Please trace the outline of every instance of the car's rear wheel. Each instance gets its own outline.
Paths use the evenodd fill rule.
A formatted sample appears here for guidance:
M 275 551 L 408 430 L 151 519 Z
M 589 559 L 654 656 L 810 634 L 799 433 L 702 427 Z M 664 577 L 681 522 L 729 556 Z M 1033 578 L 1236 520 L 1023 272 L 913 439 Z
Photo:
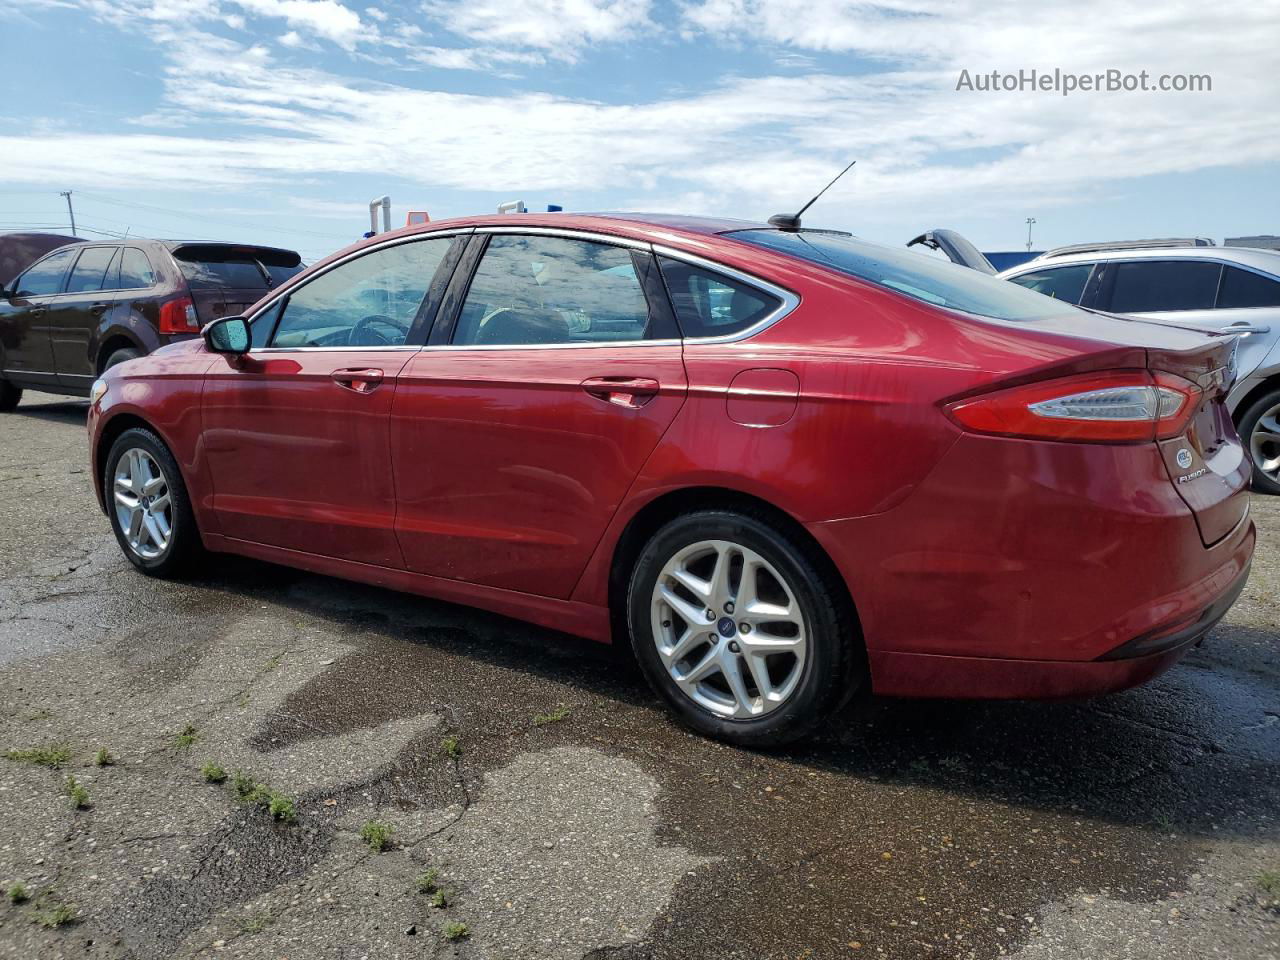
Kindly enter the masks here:
M 635 656 L 651 685 L 683 721 L 704 734 L 745 746 L 772 746 L 799 739 L 828 717 L 857 686 L 861 677 L 860 639 L 843 590 L 810 547 L 766 518 L 736 512 L 709 509 L 672 520 L 653 535 L 634 565 L 628 593 L 629 624 Z
M 1256 490 L 1280 495 L 1280 388 L 1258 398 L 1245 412 L 1240 421 L 1240 433 L 1251 459 L 1253 468 L 1253 486 Z
M 109 369 L 120 364 L 142 356 L 141 352 L 132 348 L 122 348 L 114 351 L 108 356 L 102 368 L 104 372 Z
M 158 577 L 177 576 L 200 549 L 200 541 L 186 488 L 177 464 L 169 450 L 155 434 L 143 428 L 133 428 L 124 432 L 112 445 L 104 467 L 104 485 L 111 524 L 123 552 L 133 565 L 143 572 Z
M 0 378 L 0 412 L 9 412 L 15 409 L 19 403 L 23 394 L 23 390 L 6 380 Z

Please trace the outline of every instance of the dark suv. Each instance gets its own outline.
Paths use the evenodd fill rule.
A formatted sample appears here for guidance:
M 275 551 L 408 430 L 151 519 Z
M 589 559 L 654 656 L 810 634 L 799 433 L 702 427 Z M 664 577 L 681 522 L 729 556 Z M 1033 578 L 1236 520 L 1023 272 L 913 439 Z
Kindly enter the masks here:
M 148 353 L 169 342 L 194 337 L 208 320 L 243 312 L 271 288 L 302 270 L 299 254 L 290 250 L 226 243 L 133 240 L 108 243 L 81 243 L 55 250 L 28 267 L 0 295 L 0 410 L 12 410 L 25 387 L 86 397 L 96 376 L 109 367 Z

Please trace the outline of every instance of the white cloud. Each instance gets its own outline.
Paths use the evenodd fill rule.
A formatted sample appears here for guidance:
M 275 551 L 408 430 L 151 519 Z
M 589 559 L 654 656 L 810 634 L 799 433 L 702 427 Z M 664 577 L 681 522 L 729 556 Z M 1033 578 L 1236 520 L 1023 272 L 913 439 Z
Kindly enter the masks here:
M 334 0 L 233 0 L 237 5 L 249 12 L 259 16 L 282 18 L 296 31 L 303 30 L 350 50 L 373 29 L 364 25 L 356 12 Z
M 542 50 L 553 57 L 572 61 L 585 46 L 623 40 L 650 26 L 650 0 L 426 0 L 422 9 L 450 31 L 487 47 Z

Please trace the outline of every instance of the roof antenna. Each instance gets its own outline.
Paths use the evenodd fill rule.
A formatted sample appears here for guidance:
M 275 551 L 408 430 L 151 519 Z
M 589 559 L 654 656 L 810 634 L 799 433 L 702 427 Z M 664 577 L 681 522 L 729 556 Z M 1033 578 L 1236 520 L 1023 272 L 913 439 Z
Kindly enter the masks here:
M 799 232 L 801 228 L 801 215 L 811 206 L 837 181 L 857 163 L 855 159 L 847 166 L 795 214 L 779 214 L 772 216 L 767 220 L 769 224 L 784 232 Z

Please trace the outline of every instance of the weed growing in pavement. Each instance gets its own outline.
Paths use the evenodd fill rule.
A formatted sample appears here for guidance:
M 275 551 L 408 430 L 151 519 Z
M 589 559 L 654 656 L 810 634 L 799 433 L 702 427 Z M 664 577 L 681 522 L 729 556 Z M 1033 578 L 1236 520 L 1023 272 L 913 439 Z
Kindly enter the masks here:
M 464 923 L 453 921 L 443 925 L 442 930 L 442 934 L 445 940 L 450 941 L 456 941 L 470 937 L 470 931 L 468 926 Z
M 94 765 L 101 767 L 111 766 L 115 764 L 115 759 L 109 751 L 105 748 L 99 748 L 94 757 Z
M 71 759 L 71 750 L 66 745 L 49 745 L 24 749 L 13 749 L 6 752 L 5 758 L 15 761 L 54 768 L 60 767 Z
M 198 735 L 196 727 L 188 722 L 183 728 L 175 737 L 175 745 L 180 749 L 187 750 L 198 740 Z
M 1172 833 L 1174 824 L 1172 819 L 1168 814 L 1162 813 L 1153 817 L 1153 823 L 1161 832 L 1168 833 Z
M 11 903 L 18 904 L 25 902 L 29 899 L 29 895 L 23 883 L 19 881 L 10 885 L 6 892 L 7 896 Z
M 292 797 L 275 790 L 266 784 L 258 783 L 244 773 L 237 771 L 231 776 L 231 789 L 236 800 L 242 803 L 255 805 L 266 809 L 274 819 L 291 824 L 297 820 L 296 802 Z M 215 764 L 209 763 L 202 769 L 205 779 L 214 783 L 222 783 L 226 778 L 225 770 Z
M 262 669 L 263 673 L 271 672 L 278 668 L 284 657 L 284 653 L 277 653 L 267 660 Z
M 456 759 L 460 757 L 462 753 L 462 749 L 458 737 L 451 735 L 443 739 L 441 743 L 442 752 L 451 759 Z
M 361 828 L 359 836 L 374 852 L 384 852 L 390 845 L 390 839 L 394 829 L 391 825 L 377 821 L 370 820 L 366 822 Z
M 433 895 L 430 902 L 432 907 L 442 909 L 447 908 L 450 904 L 452 897 L 452 892 L 444 889 L 437 889 Z
M 561 722 L 570 716 L 570 709 L 564 706 L 559 706 L 554 710 L 546 714 L 539 714 L 534 716 L 533 723 L 535 726 L 539 726 Z
M 72 776 L 67 776 L 65 783 L 65 791 L 70 800 L 72 808 L 76 810 L 85 809 L 90 806 L 90 796 L 88 790 Z
M 76 921 L 77 913 L 73 907 L 63 904 L 55 904 L 37 911 L 32 915 L 33 922 L 50 929 L 56 929 Z
M 273 916 L 269 911 L 256 914 L 241 923 L 241 930 L 246 933 L 251 934 L 260 932 L 264 929 L 272 922 Z
M 258 788 L 254 780 L 240 771 L 236 771 L 232 776 L 231 783 L 233 793 L 236 799 L 245 802 L 250 801 Z
M 1265 871 L 1258 876 L 1257 881 L 1258 886 L 1266 893 L 1271 896 L 1280 897 L 1280 871 Z
M 430 894 L 436 892 L 437 888 L 437 881 L 439 878 L 439 871 L 435 868 L 430 868 L 418 876 L 415 882 L 416 888 L 419 893 Z
M 209 762 L 202 765 L 201 772 L 206 782 L 216 784 L 220 784 L 226 781 L 227 777 L 226 771 L 220 766 L 215 763 Z
M 277 792 L 273 790 L 267 790 L 266 805 L 269 812 L 274 819 L 290 824 L 296 822 L 296 804 L 294 800 L 286 795 Z

